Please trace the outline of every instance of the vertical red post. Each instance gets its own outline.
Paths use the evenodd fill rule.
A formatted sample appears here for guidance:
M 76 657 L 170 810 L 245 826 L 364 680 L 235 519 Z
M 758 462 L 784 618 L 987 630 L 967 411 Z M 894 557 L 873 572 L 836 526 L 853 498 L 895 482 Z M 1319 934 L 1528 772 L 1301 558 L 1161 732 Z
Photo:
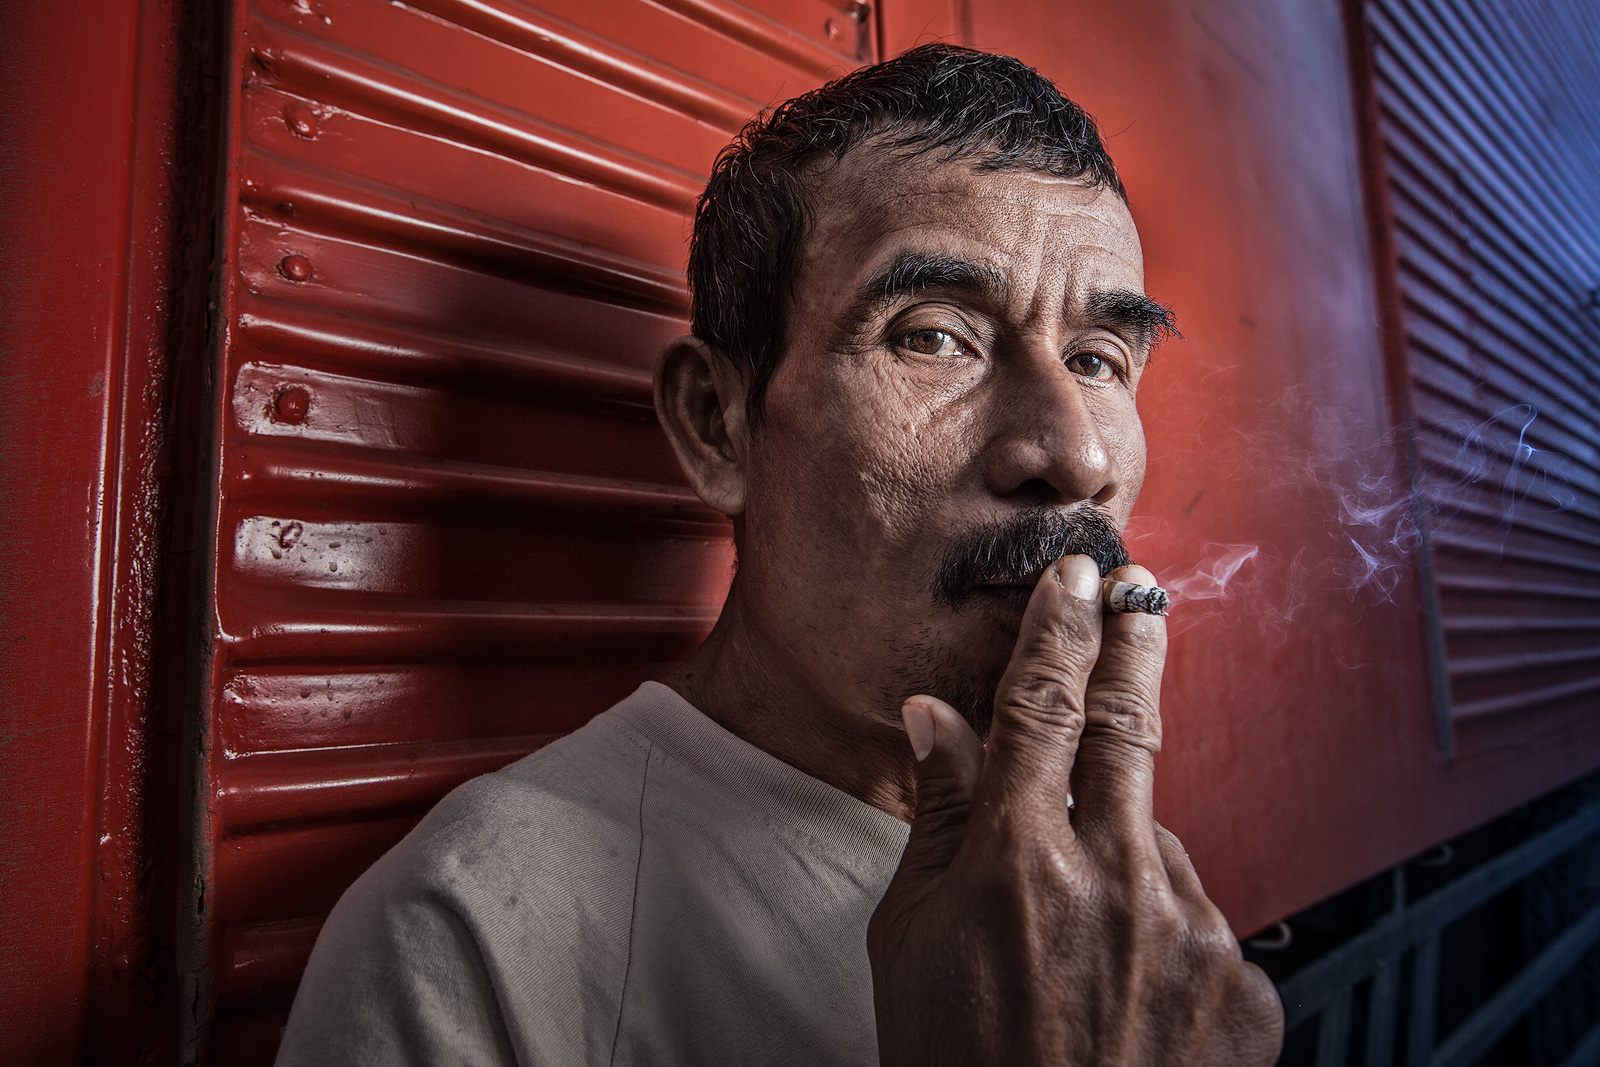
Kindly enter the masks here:
M 173 558 L 171 497 L 191 484 L 171 464 L 176 380 L 195 385 L 204 342 L 210 157 L 203 5 L 114 0 L 71 6 L 26 0 L 8 8 L 4 142 L 14 161 L 7 174 L 4 283 L 6 401 L 0 408 L 6 542 L 0 670 L 5 718 L 0 737 L 0 851 L 6 907 L 0 919 L 0 945 L 7 962 L 0 980 L 0 1061 L 20 1064 L 157 1062 L 171 1058 L 175 1018 L 171 937 L 181 699 L 183 607 L 169 614 L 170 635 L 156 610 Z

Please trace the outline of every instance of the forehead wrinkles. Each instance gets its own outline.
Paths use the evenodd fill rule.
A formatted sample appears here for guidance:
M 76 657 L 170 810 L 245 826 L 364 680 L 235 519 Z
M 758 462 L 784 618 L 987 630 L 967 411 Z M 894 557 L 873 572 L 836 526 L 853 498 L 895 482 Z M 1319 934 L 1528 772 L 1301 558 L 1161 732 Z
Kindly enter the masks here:
M 989 263 L 1007 276 L 1015 313 L 1056 317 L 1081 307 L 1086 291 L 1105 284 L 1142 289 L 1142 258 L 1125 209 L 1114 193 L 1027 171 L 976 172 L 963 163 L 922 166 L 854 153 L 817 173 L 814 228 L 803 258 L 796 296 L 806 293 L 830 306 L 845 298 L 890 254 L 906 249 L 950 253 Z M 902 241 L 895 235 L 912 230 Z

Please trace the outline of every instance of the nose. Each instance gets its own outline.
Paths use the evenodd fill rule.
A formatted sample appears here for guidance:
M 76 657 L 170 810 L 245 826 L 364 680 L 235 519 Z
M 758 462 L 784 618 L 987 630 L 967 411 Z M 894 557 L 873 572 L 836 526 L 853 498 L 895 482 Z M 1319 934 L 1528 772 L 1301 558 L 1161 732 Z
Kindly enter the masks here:
M 1115 429 L 1108 424 L 1111 405 L 1091 401 L 1087 384 L 1051 352 L 1011 362 L 991 395 L 993 427 L 985 458 L 985 480 L 989 490 L 1005 498 L 1023 498 L 1027 504 L 1066 505 L 1088 501 L 1105 504 L 1118 494 L 1119 472 L 1112 444 Z

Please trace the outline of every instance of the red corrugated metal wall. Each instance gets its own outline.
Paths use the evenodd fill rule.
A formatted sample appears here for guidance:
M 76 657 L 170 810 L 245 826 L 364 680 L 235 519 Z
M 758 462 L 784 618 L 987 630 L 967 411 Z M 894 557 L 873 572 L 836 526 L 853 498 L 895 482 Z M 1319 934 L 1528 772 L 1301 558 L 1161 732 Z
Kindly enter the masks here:
M 685 212 L 715 151 L 753 110 L 926 35 L 953 35 L 1033 62 L 1099 117 L 1128 183 L 1146 246 L 1150 292 L 1178 308 L 1187 340 L 1162 350 L 1142 392 L 1152 466 L 1133 532 L 1139 556 L 1192 593 L 1170 656 L 1158 804 L 1239 932 L 1252 930 L 1600 763 L 1596 717 L 1556 714 L 1536 732 L 1500 716 L 1451 764 L 1436 744 L 1416 559 L 1364 519 L 1407 502 L 1401 372 L 1377 330 L 1388 271 L 1383 191 L 1363 202 L 1364 84 L 1335 4 L 897 1 L 871 12 L 839 0 L 644 0 L 530 5 L 517 0 L 265 0 L 220 4 L 104 3 L 91 15 L 36 11 L 30 93 L 50 106 L 26 133 L 32 164 L 15 284 L 28 318 L 7 427 L 17 550 L 4 671 L 17 692 L 5 738 L 8 1000 L 18 1062 L 81 1062 L 84 1033 L 98 1034 L 95 1062 L 170 1061 L 169 1021 L 181 1008 L 188 1050 L 226 1064 L 265 1060 L 320 918 L 347 883 L 449 786 L 571 728 L 686 651 L 711 622 L 732 561 L 724 526 L 685 492 L 649 412 L 648 369 L 659 343 L 682 325 Z M 205 109 L 173 88 L 203 86 L 216 55 L 225 144 L 204 144 Z M 177 736 L 189 729 L 194 809 L 176 812 Z M 214 252 L 214 350 L 203 353 L 203 261 Z M 226 24 L 214 54 L 203 29 L 211 14 Z M 182 911 L 169 899 L 180 870 L 189 889 Z M 1350 538 L 1383 568 L 1363 575 Z M 186 501 L 208 534 L 187 538 Z
M 684 328 L 685 221 L 715 154 L 751 114 L 871 58 L 875 30 L 864 9 L 813 0 L 518 4 L 515 0 L 258 0 L 237 4 L 218 361 L 214 602 L 197 903 L 215 1021 L 195 1020 L 210 1061 L 233 1064 L 269 1054 L 319 923 L 343 889 L 446 790 L 572 729 L 687 653 L 711 626 L 732 571 L 727 525 L 687 491 L 653 416 L 649 371 L 662 342 Z

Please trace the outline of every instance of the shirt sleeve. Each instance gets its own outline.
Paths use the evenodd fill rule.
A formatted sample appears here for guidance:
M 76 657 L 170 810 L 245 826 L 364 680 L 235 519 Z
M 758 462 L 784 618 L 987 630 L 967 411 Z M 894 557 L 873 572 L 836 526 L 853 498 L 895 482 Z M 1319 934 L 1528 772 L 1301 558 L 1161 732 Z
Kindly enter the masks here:
M 276 1061 L 277 1067 L 339 1067 L 343 1065 L 509 1067 L 517 1061 L 482 955 L 467 926 L 446 900 L 424 891 L 413 895 L 387 893 L 382 878 L 370 872 L 342 897 L 318 938 L 297 993 Z

